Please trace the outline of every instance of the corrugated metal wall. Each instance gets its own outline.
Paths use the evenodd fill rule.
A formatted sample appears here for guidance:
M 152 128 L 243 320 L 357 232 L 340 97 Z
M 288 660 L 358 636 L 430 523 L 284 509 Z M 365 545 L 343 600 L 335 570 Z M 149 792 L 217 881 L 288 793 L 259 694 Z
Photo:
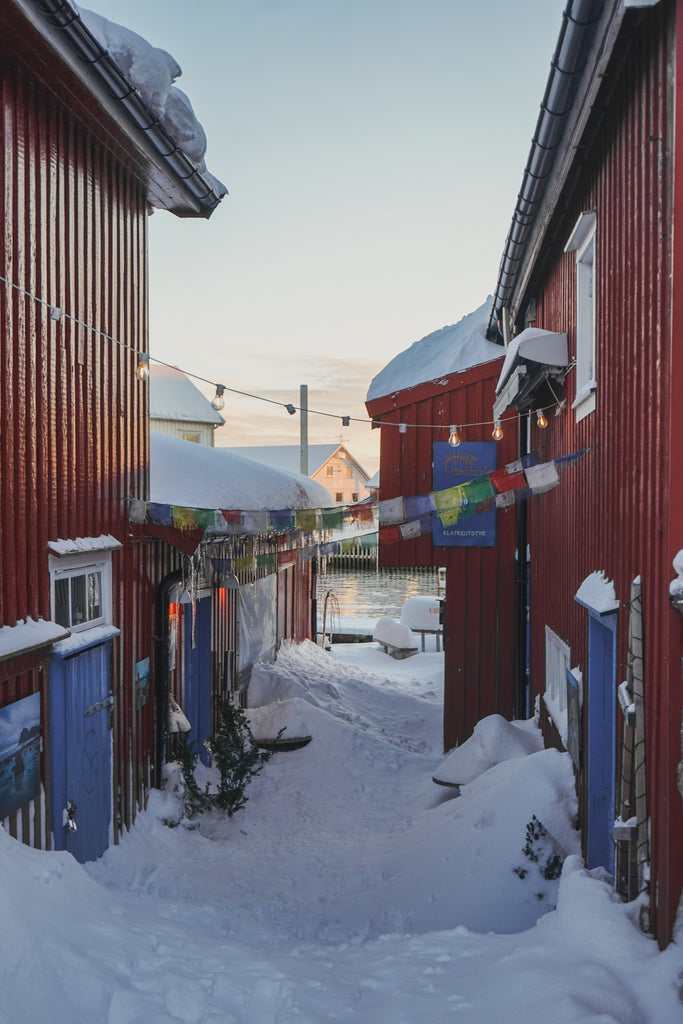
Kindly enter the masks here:
M 554 248 L 541 254 L 528 296 L 539 300 L 536 325 L 569 332 L 570 352 L 575 352 L 575 255 L 561 252 L 581 211 L 596 210 L 597 410 L 577 424 L 571 406 L 576 389 L 571 371 L 563 393 L 569 405 L 542 434 L 532 426 L 532 443 L 549 459 L 589 445 L 594 449 L 571 472 L 571 480 L 529 508 L 529 536 L 531 547 L 531 674 L 537 693 L 544 690 L 544 626 L 546 622 L 571 647 L 572 663 L 587 668 L 587 614 L 572 598 L 587 574 L 600 569 L 613 581 L 621 606 L 617 636 L 620 682 L 625 674 L 629 587 L 632 578 L 642 575 L 644 606 L 648 756 L 648 794 L 653 812 L 653 899 L 660 938 L 670 931 L 683 875 L 680 863 L 668 863 L 671 848 L 681 849 L 680 803 L 675 817 L 666 811 L 675 789 L 674 737 L 680 726 L 680 692 L 673 723 L 668 719 L 672 694 L 680 684 L 680 624 L 667 602 L 671 552 L 683 543 L 683 510 L 670 504 L 671 481 L 681 478 L 681 467 L 671 462 L 671 304 L 672 96 L 672 4 L 659 4 L 619 47 L 624 59 L 619 71 L 605 81 L 591 146 L 585 148 L 553 229 Z M 660 880 L 669 897 L 656 908 Z
M 516 561 L 516 515 L 514 510 L 497 512 L 497 542 L 495 548 L 433 547 L 431 535 L 385 545 L 380 534 L 379 563 L 383 566 L 447 566 L 446 600 L 444 707 L 444 750 L 464 741 L 481 718 L 495 712 L 511 719 L 517 716 L 524 680 L 517 681 L 517 651 L 514 625 Z M 381 427 L 380 460 L 380 499 L 421 494 L 432 491 L 433 441 L 447 441 L 449 425 L 478 424 L 462 428 L 462 438 L 467 441 L 491 441 L 492 426 L 491 420 L 495 389 L 503 359 L 480 365 L 436 384 L 423 385 L 368 403 L 369 415 L 386 423 L 408 425 L 405 434 L 390 425 Z M 498 445 L 498 467 L 518 458 L 517 419 L 513 417 L 504 423 L 505 435 Z
M 145 188 L 42 84 L 0 50 L 0 147 L 0 186 L 3 197 L 3 230 L 0 236 L 0 285 L 2 432 L 0 625 L 29 617 L 50 619 L 47 541 L 112 533 L 125 547 L 113 556 L 114 596 L 113 619 L 123 632 L 120 644 L 115 643 L 113 679 L 117 697 L 116 760 L 119 828 L 130 823 L 142 795 L 136 760 L 145 765 L 151 758 L 151 719 L 147 711 L 137 715 L 132 706 L 134 664 L 151 646 L 151 603 L 137 593 L 134 581 L 145 577 L 145 554 L 137 547 L 128 547 L 127 496 L 145 497 L 147 483 L 146 386 L 137 380 L 135 351 L 145 347 L 147 335 L 146 210 Z M 58 321 L 50 318 L 50 306 L 59 306 L 67 316 Z M 0 689 L 0 705 L 13 699 L 9 688 Z

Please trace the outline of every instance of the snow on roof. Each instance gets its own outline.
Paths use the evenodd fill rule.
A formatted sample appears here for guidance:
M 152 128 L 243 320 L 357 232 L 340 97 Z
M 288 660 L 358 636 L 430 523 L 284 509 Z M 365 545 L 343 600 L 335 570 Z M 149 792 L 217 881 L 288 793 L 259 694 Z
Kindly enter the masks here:
M 490 295 L 477 310 L 465 316 L 455 325 L 444 327 L 428 335 L 397 355 L 370 383 L 366 400 L 370 401 L 484 363 L 500 358 L 505 354 L 503 348 L 485 339 L 492 299 Z
M 47 645 L 68 636 L 68 630 L 54 622 L 41 619 L 35 620 L 29 617 L 25 620 L 19 621 L 13 626 L 0 626 L 0 660 Z
M 272 446 L 237 447 L 230 446 L 227 450 L 237 455 L 251 459 L 264 465 L 285 469 L 289 472 L 299 472 L 300 462 L 300 445 L 274 445 Z M 338 444 L 321 444 L 308 446 L 308 458 L 310 474 L 317 472 L 340 448 L 355 462 L 357 462 L 345 446 Z
M 162 49 L 155 47 L 135 32 L 74 3 L 73 6 L 92 35 L 134 87 L 182 152 L 193 161 L 219 197 L 227 194 L 227 188 L 207 170 L 204 158 L 207 142 L 204 129 L 195 116 L 190 100 L 173 82 L 183 74 L 180 66 L 172 56 Z
M 225 423 L 224 418 L 212 407 L 210 402 L 182 371 L 174 367 L 151 363 L 150 368 L 149 390 L 150 418 L 167 420 L 221 425 Z
M 331 505 L 330 495 L 326 488 L 306 476 L 268 467 L 237 455 L 226 449 L 209 447 L 151 432 L 150 437 L 150 498 L 152 502 L 196 508 L 250 510 L 325 508 Z
M 122 543 L 116 538 L 109 534 L 105 534 L 94 537 L 82 537 L 63 540 L 48 541 L 47 546 L 52 553 L 61 556 L 69 554 L 75 554 L 116 550 L 122 547 Z

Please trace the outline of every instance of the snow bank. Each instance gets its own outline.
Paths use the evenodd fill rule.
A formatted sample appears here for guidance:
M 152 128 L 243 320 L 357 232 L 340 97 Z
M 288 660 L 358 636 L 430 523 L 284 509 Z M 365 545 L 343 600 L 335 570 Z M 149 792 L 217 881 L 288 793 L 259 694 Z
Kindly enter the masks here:
M 542 751 L 494 765 L 452 800 L 430 782 L 440 757 L 441 707 L 433 698 L 396 692 L 392 678 L 363 671 L 364 653 L 373 667 L 381 656 L 373 644 L 347 646 L 332 656 L 309 644 L 283 649 L 280 670 L 312 697 L 303 709 L 294 700 L 291 711 L 304 715 L 314 740 L 299 751 L 275 755 L 251 784 L 247 807 L 231 819 L 213 813 L 186 827 L 172 772 L 164 792 L 152 791 L 133 828 L 98 861 L 83 868 L 67 853 L 43 853 L 21 845 L 0 827 L 0 957 L 4 968 L 1 1021 L 31 1024 L 133 1024 L 293 1021 L 309 1024 L 483 1021 L 523 1024 L 540 1018 L 558 1024 L 668 1024 L 681 1019 L 682 948 L 674 943 L 663 953 L 637 927 L 639 903 L 623 905 L 603 876 L 583 869 L 571 820 L 575 805 L 571 759 L 555 751 Z M 425 739 L 422 753 L 403 745 L 408 727 Z M 408 664 L 431 672 L 434 655 L 417 654 Z M 388 672 L 406 672 L 406 665 L 382 658 Z M 202 768 L 201 781 L 215 779 L 215 771 Z M 554 859 L 566 856 L 559 879 Z M 538 862 L 523 853 L 528 842 Z
M 435 772 L 434 779 L 440 783 L 455 785 L 470 783 L 494 766 L 502 762 L 525 756 L 543 749 L 543 737 L 533 720 L 509 722 L 499 715 L 495 714 L 483 719 L 476 725 L 470 738 L 450 753 Z
M 430 334 L 399 354 L 371 381 L 366 398 L 367 402 L 429 381 L 434 380 L 504 356 L 504 349 L 485 338 L 492 301 L 491 296 L 478 309 L 462 318 L 457 324 L 444 327 Z

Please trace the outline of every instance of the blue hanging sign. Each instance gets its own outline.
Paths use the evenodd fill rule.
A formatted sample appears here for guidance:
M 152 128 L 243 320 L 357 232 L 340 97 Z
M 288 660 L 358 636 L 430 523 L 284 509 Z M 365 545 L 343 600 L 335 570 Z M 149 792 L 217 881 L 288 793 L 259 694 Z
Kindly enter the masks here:
M 493 442 L 463 442 L 456 448 L 445 442 L 433 442 L 433 491 L 444 490 L 486 476 L 497 468 L 497 444 Z M 433 546 L 455 546 L 494 547 L 496 542 L 496 513 L 495 506 L 489 510 L 483 511 L 470 518 L 463 518 L 451 525 L 444 526 L 436 512 L 433 517 Z

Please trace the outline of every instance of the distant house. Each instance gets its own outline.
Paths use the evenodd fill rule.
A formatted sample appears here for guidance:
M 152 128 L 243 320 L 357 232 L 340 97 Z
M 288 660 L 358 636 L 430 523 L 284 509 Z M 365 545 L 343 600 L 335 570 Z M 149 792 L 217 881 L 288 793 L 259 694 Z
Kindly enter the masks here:
M 334 503 L 348 506 L 363 501 L 371 496 L 371 490 L 368 486 L 370 477 L 343 444 L 331 445 L 314 444 L 308 446 L 308 475 L 328 489 Z M 300 445 L 278 445 L 277 446 L 231 447 L 228 450 L 234 453 L 272 467 L 285 469 L 291 472 L 300 472 Z
M 152 362 L 150 366 L 149 397 L 150 430 L 199 444 L 213 446 L 215 429 L 225 424 L 225 420 L 187 375 L 177 368 Z

